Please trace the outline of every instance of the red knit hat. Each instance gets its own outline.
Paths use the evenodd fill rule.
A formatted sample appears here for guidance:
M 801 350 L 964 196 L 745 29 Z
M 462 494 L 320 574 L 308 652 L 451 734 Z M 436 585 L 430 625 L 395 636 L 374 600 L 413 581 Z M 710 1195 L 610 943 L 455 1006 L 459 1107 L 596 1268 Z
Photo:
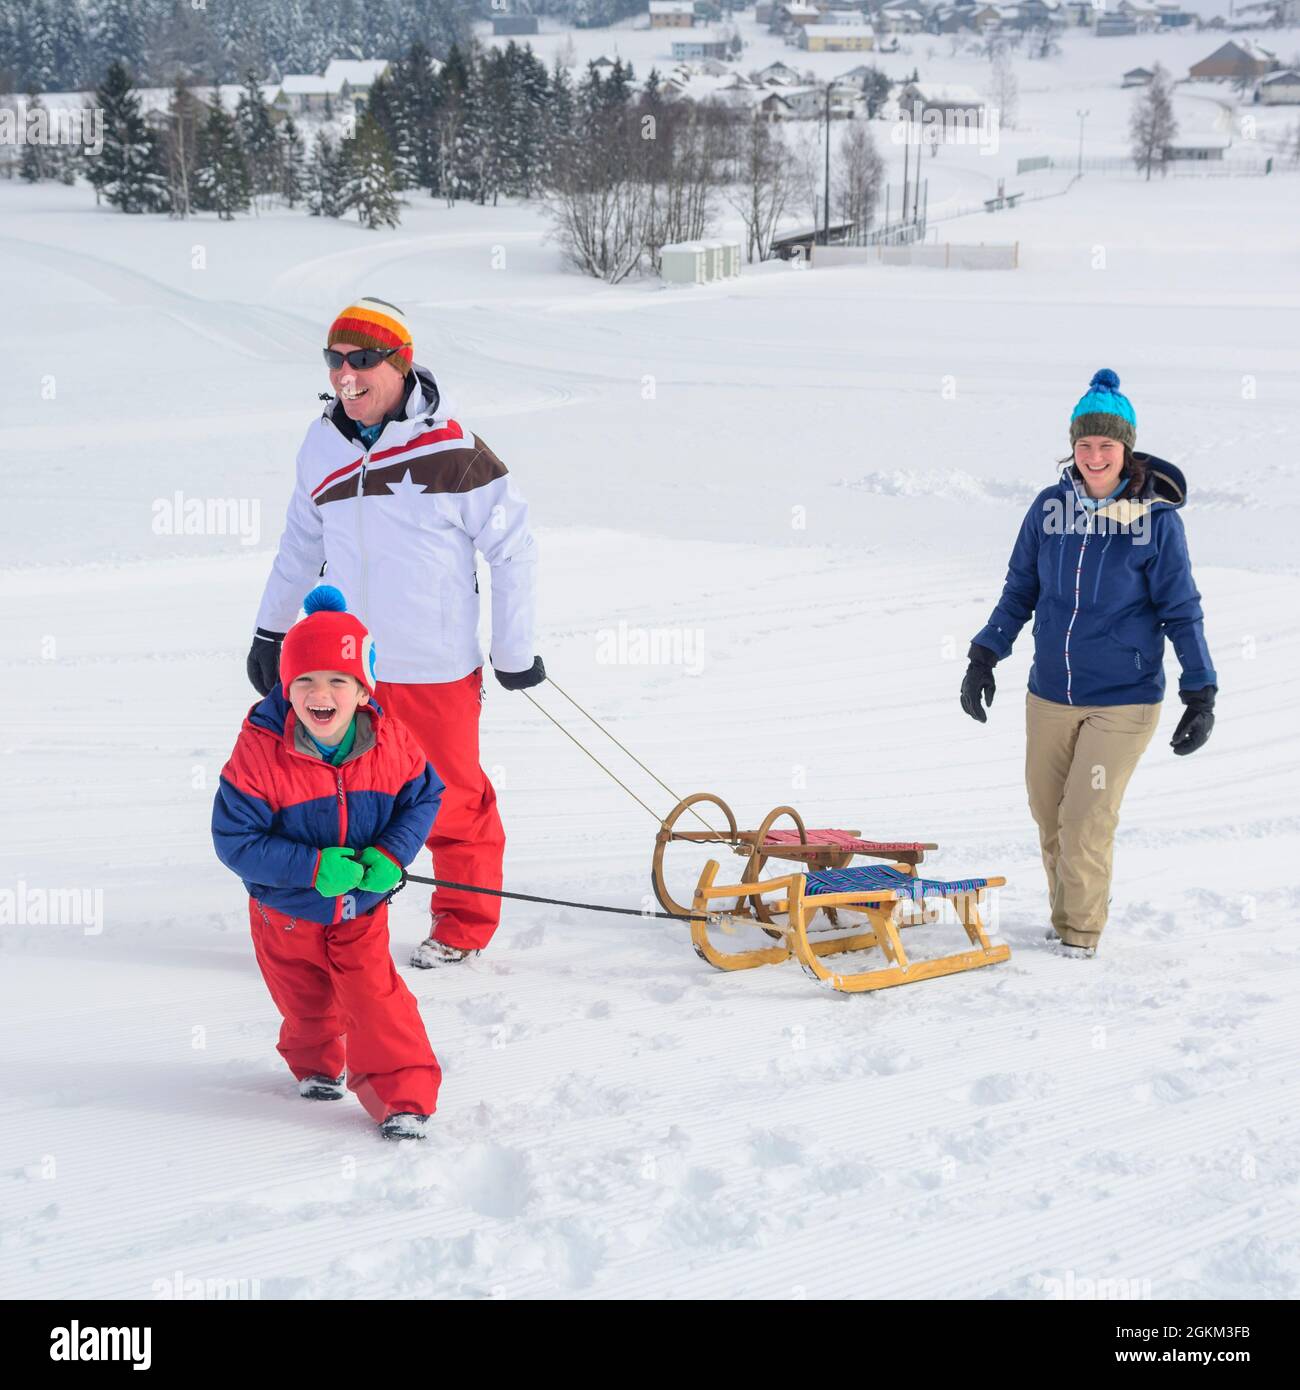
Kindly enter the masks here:
M 367 297 L 356 301 L 341 311 L 331 324 L 327 334 L 326 346 L 330 347 L 339 342 L 353 343 L 356 347 L 384 350 L 399 349 L 386 360 L 404 375 L 410 370 L 413 360 L 412 333 L 400 310 L 385 301 Z
M 375 690 L 375 648 L 369 632 L 356 616 L 348 612 L 344 595 L 333 585 L 319 585 L 307 595 L 303 603 L 306 616 L 292 627 L 284 638 L 280 656 L 280 673 L 283 691 L 287 699 L 292 680 L 310 671 L 336 671 L 353 676 L 373 695 Z

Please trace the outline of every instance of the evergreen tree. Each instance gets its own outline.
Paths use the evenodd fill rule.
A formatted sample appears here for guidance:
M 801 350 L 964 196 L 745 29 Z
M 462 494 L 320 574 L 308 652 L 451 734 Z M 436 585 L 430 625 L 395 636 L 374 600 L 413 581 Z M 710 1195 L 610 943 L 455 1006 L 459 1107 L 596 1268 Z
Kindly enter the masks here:
M 54 176 L 52 155 L 53 147 L 39 138 L 34 140 L 29 138 L 23 145 L 20 163 L 20 175 L 27 183 L 38 183 Z M 27 98 L 24 120 L 29 136 L 33 133 L 32 114 L 46 111 L 38 93 L 30 92 Z
M 52 42 L 54 82 L 59 90 L 81 90 L 87 79 L 87 34 L 84 16 L 80 6 L 65 1 L 54 6 L 52 17 Z
M 625 67 L 621 59 L 617 58 L 606 82 L 604 94 L 606 105 L 613 107 L 624 107 L 630 99 L 634 77 L 633 68 L 630 61 Z
M 346 209 L 343 203 L 344 159 L 339 147 L 323 130 L 317 137 L 308 176 L 308 208 L 312 216 L 340 217 Z
M 355 210 L 362 225 L 374 229 L 384 226 L 395 227 L 400 223 L 398 198 L 395 190 L 391 152 L 381 127 L 368 111 L 361 119 L 348 156 L 343 195 L 343 211 Z
M 194 181 L 194 206 L 206 211 L 215 211 L 221 220 L 232 220 L 236 212 L 247 211 L 250 205 L 251 179 L 246 157 L 240 143 L 235 119 L 221 108 L 218 94 L 214 89 L 211 108 L 201 129 Z
M 116 62 L 133 73 L 144 69 L 145 51 L 144 14 L 139 0 L 101 0 L 95 12 L 93 38 L 94 51 L 100 61 Z
M 235 120 L 240 142 L 247 165 L 253 195 L 263 197 L 277 192 L 281 182 L 280 157 L 281 149 L 269 106 L 253 73 L 245 73 L 245 90 L 238 99 Z
M 307 196 L 307 180 L 305 147 L 301 134 L 290 115 L 279 129 L 280 151 L 279 161 L 280 179 L 279 192 L 291 210 Z
M 406 125 L 403 135 L 406 151 L 394 150 L 397 158 L 407 157 L 411 160 L 411 187 L 425 187 L 432 193 L 437 193 L 437 110 L 439 99 L 439 85 L 433 69 L 432 55 L 423 42 L 416 40 L 399 66 L 399 80 L 403 93 L 401 113 Z
M 154 211 L 167 206 L 167 184 L 156 140 L 142 118 L 139 99 L 129 74 L 121 62 L 111 63 L 104 80 L 96 90 L 94 105 L 103 111 L 103 147 L 98 157 L 89 162 L 88 176 L 97 193 L 112 205 L 127 213 Z
M 169 190 L 170 209 L 174 217 L 187 218 L 194 209 L 195 178 L 200 140 L 200 129 L 204 122 L 203 107 L 182 80 L 178 79 L 169 98 L 167 132 L 162 143 Z
M 409 95 L 398 71 L 391 76 L 381 76 L 373 82 L 368 96 L 367 111 L 380 127 L 393 155 L 394 185 L 400 192 L 417 186 L 416 155 L 413 143 L 409 105 Z
M 58 81 L 54 19 L 46 0 L 27 0 L 20 12 L 18 24 L 20 50 L 28 91 L 49 91 Z
M 367 56 L 362 28 L 362 18 L 355 0 L 337 0 L 335 19 L 335 39 L 333 57 L 349 59 L 359 59 Z
M 458 44 L 453 44 L 439 74 L 436 133 L 437 189 L 450 207 L 458 197 L 474 196 L 475 183 L 473 153 L 478 113 L 474 102 L 472 62 Z

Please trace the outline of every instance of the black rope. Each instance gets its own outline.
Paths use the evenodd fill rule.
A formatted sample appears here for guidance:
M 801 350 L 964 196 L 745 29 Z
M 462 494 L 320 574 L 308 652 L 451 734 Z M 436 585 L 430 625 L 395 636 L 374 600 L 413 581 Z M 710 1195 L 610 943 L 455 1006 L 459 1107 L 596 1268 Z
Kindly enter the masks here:
M 389 899 L 409 882 L 450 889 L 542 904 L 555 905 L 621 915 L 633 915 L 644 918 L 663 919 L 685 921 L 710 920 L 717 914 L 696 914 L 688 915 L 659 911 L 650 911 L 552 898 L 498 890 L 451 881 L 404 873 L 402 880 L 389 894 Z

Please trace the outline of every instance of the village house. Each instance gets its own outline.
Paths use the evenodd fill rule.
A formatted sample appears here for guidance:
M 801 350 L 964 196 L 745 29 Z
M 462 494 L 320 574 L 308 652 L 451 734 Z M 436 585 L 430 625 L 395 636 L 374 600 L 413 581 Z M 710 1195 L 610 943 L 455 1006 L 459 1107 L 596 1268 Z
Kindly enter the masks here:
M 1160 15 L 1154 0 L 1117 0 L 1116 13 L 1126 16 L 1133 21 L 1137 33 L 1153 32 L 1161 26 Z
M 1254 101 L 1261 104 L 1271 105 L 1300 103 L 1300 70 L 1290 69 L 1283 69 L 1270 74 L 1257 84 L 1254 94 Z
M 1193 23 L 1195 16 L 1175 0 L 1156 0 L 1155 8 L 1157 12 L 1159 23 L 1162 28 L 1181 28 Z
M 324 74 L 285 74 L 278 86 L 271 106 L 282 114 L 299 115 L 313 114 L 338 116 L 364 99 L 375 79 L 389 70 L 389 60 L 335 60 L 330 61 Z
M 1131 15 L 1104 11 L 1098 14 L 1094 31 L 1096 37 L 1122 37 L 1135 35 L 1139 32 L 1137 23 Z
M 533 15 L 511 15 L 509 16 L 493 16 L 492 23 L 494 36 L 529 36 L 538 34 L 538 19 Z
M 727 57 L 730 49 L 730 37 L 709 29 L 697 29 L 672 40 L 672 56 L 675 61 L 689 61 L 705 59 L 723 59 Z
M 814 52 L 870 51 L 874 46 L 874 31 L 870 25 L 864 23 L 856 25 L 836 25 L 820 24 L 801 27 L 798 33 L 798 46 L 805 51 Z
M 817 7 L 806 0 L 783 0 L 775 9 L 771 26 L 782 32 L 789 33 L 796 27 L 813 24 L 820 22 L 821 14 Z
M 798 85 L 803 82 L 803 77 L 799 72 L 784 62 L 778 60 L 769 64 L 752 75 L 757 82 L 766 85 L 778 85 L 789 86 Z
M 694 5 L 691 0 L 649 0 L 649 19 L 651 29 L 670 28 L 691 28 L 694 24 Z
M 1261 77 L 1279 67 L 1276 56 L 1248 39 L 1238 38 L 1226 42 L 1204 59 L 1190 67 L 1189 75 L 1192 80 L 1248 80 Z
M 909 82 L 904 85 L 898 96 L 899 111 L 903 119 L 925 119 L 929 111 L 940 111 L 944 116 L 975 113 L 979 120 L 983 121 L 986 103 L 985 99 L 974 87 L 963 84 L 945 84 L 926 82 Z
M 881 6 L 874 21 L 873 26 L 878 34 L 899 34 L 904 36 L 923 32 L 927 17 L 921 8 L 904 0 L 891 0 Z

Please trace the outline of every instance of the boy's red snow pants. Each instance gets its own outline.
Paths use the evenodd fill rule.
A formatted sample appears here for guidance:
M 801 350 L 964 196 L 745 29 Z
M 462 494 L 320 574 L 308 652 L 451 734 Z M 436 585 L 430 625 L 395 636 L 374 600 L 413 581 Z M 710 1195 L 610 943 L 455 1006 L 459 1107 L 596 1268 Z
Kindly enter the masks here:
M 347 1070 L 347 1083 L 376 1123 L 395 1112 L 434 1113 L 442 1073 L 426 1034 L 416 1000 L 397 973 L 390 954 L 386 903 L 363 915 L 331 925 L 295 919 L 250 898 L 250 922 L 256 956 L 265 981 L 284 1020 L 277 1049 L 299 1081 L 316 1074 L 335 1077 Z
M 505 835 L 497 807 L 496 793 L 479 763 L 479 722 L 482 700 L 483 671 L 481 667 L 455 682 L 418 684 L 377 682 L 375 697 L 382 710 L 399 718 L 414 734 L 445 788 L 427 844 L 433 856 L 434 876 L 495 890 L 501 887 Z M 434 939 L 462 950 L 486 947 L 499 924 L 500 898 L 442 889 L 431 894 Z

